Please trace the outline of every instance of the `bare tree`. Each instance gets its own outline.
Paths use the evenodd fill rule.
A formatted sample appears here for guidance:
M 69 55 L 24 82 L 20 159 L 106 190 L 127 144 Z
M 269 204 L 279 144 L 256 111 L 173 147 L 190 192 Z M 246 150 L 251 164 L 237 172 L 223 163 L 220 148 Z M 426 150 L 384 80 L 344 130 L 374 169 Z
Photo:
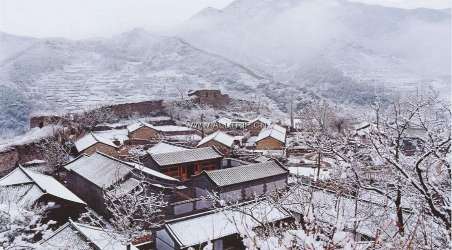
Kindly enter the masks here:
M 114 121 L 115 117 L 110 107 L 98 107 L 93 109 L 87 110 L 80 114 L 75 117 L 75 121 L 81 125 L 84 129 L 88 131 L 92 131 L 96 126 L 102 123 Z
M 163 194 L 150 193 L 148 190 L 149 188 L 147 182 L 140 182 L 138 186 L 131 191 L 125 193 L 117 186 L 110 191 L 105 192 L 106 207 L 110 215 L 109 221 L 118 233 L 126 237 L 126 239 L 130 241 L 136 238 L 152 234 L 150 230 L 162 224 L 164 216 L 163 215 L 163 210 L 167 203 L 163 198 Z
M 45 222 L 44 218 L 47 210 L 50 205 L 30 204 L 26 204 L 18 201 L 22 198 L 23 193 L 19 191 L 21 188 L 1 187 L 0 185 L 0 248 L 5 250 L 20 249 L 34 249 L 36 246 L 36 242 L 42 235 L 51 232 L 50 226 L 55 222 L 51 221 Z
M 38 145 L 38 147 L 44 159 L 47 163 L 47 166 L 53 171 L 59 173 L 61 166 L 65 163 L 70 159 L 68 151 L 68 147 L 66 145 L 59 142 L 56 137 L 50 137 L 42 140 Z

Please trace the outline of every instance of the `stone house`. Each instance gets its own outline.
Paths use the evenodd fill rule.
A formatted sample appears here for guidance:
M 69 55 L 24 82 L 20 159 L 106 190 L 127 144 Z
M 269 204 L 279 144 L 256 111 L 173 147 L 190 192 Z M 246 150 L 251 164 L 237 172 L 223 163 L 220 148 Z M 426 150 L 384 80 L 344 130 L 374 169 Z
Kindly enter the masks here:
M 257 136 L 260 132 L 262 129 L 266 128 L 271 125 L 271 120 L 268 119 L 263 117 L 258 117 L 248 122 L 246 129 L 250 134 L 252 136 Z
M 98 152 L 91 155 L 82 155 L 65 165 L 64 168 L 67 172 L 66 177 L 66 181 L 69 189 L 86 201 L 90 207 L 102 214 L 108 214 L 105 205 L 105 198 L 104 193 L 113 191 L 123 193 L 127 193 L 135 189 L 140 184 L 135 174 L 139 174 L 158 184 L 177 185 L 179 181 L 154 170 L 146 168 L 141 165 L 123 161 L 102 153 Z
M 199 142 L 197 146 L 198 148 L 203 147 L 210 147 L 215 146 L 215 148 L 219 150 L 223 155 L 227 156 L 231 155 L 233 149 L 234 143 L 234 137 L 220 131 L 217 131 L 205 137 Z
M 84 136 L 75 142 L 75 147 L 79 155 L 80 154 L 84 154 L 91 155 L 97 152 L 101 152 L 109 155 L 114 157 L 118 157 L 118 152 L 119 146 L 109 139 L 103 137 L 99 135 L 93 133 L 89 133 Z
M 200 173 L 204 170 L 213 170 L 221 168 L 221 163 L 223 156 L 220 151 L 213 147 L 204 147 L 202 148 L 190 149 L 172 152 L 153 154 L 149 154 L 142 160 L 145 166 L 182 181 L 189 180 L 191 177 Z
M 278 125 L 272 125 L 272 126 L 264 129 L 259 133 L 256 139 L 255 144 L 255 148 L 258 150 L 280 150 L 284 149 L 286 141 L 286 129 Z
M 236 205 L 232 208 L 221 208 L 201 213 L 165 221 L 164 225 L 156 231 L 155 249 L 162 250 L 203 249 L 210 241 L 214 250 L 233 249 L 245 249 L 236 222 L 246 223 L 249 227 L 254 228 L 258 227 L 261 223 L 273 223 L 277 224 L 283 222 L 291 223 L 293 220 L 289 214 L 281 209 L 272 206 L 265 200 L 254 203 L 244 203 Z M 239 211 L 252 211 L 252 215 L 245 213 Z
M 51 176 L 45 175 L 19 166 L 7 175 L 0 179 L 0 185 L 6 193 L 8 197 L 1 197 L 4 199 L 9 199 L 10 202 L 26 207 L 30 207 L 37 204 L 46 204 L 49 202 L 53 202 L 57 205 L 52 207 L 47 211 L 47 219 L 50 219 L 58 221 L 63 221 L 70 217 L 75 217 L 85 210 L 86 203 Z
M 182 126 L 171 125 L 167 125 L 155 126 L 151 124 L 144 122 L 140 121 L 127 127 L 128 131 L 129 140 L 154 140 L 167 137 L 167 136 L 188 135 L 197 133 L 194 129 Z
M 236 201 L 248 199 L 278 190 L 285 189 L 287 186 L 287 182 L 289 173 L 287 169 L 282 166 L 278 161 L 268 161 L 267 162 L 244 165 L 224 169 L 208 171 L 203 171 L 200 175 L 193 177 L 192 182 L 196 197 L 205 197 L 211 193 L 218 193 L 221 199 L 228 201 Z

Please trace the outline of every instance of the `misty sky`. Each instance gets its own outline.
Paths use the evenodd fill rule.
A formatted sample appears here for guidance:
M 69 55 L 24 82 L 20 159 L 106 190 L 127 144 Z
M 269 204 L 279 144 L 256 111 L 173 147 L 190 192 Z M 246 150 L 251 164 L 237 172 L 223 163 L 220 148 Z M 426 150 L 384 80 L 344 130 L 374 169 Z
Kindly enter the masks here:
M 109 36 L 138 27 L 154 31 L 161 31 L 178 24 L 182 22 L 202 9 L 209 6 L 221 9 L 234 0 L 0 0 L 0 31 L 21 35 L 37 37 L 65 37 L 75 39 L 104 36 Z M 355 0 L 361 2 L 406 8 L 416 8 L 420 7 L 433 8 L 447 8 L 452 6 L 451 0 Z

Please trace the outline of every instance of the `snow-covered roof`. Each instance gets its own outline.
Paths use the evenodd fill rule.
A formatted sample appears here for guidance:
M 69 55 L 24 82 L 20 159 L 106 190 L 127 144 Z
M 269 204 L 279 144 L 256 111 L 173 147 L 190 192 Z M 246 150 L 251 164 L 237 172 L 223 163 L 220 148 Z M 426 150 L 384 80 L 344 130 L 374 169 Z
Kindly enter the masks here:
M 60 249 L 58 250 L 66 249 L 89 250 L 93 249 L 112 250 L 125 250 L 127 246 L 121 242 L 122 237 L 118 234 L 108 229 L 78 223 L 68 220 L 70 221 L 59 228 L 49 236 L 40 241 L 40 249 L 53 249 L 51 250 Z M 136 249 L 133 245 L 130 249 Z M 91 246 L 92 243 L 95 247 Z
M 203 174 L 207 175 L 209 178 L 216 186 L 221 187 L 237 184 L 239 184 L 268 177 L 286 174 L 289 172 L 274 161 L 267 161 L 267 162 L 245 165 L 229 168 L 217 170 L 207 171 L 203 171 L 202 175 Z
M 274 222 L 289 218 L 289 215 L 283 211 L 268 204 L 267 201 L 260 201 L 260 202 L 245 205 L 236 209 L 220 209 L 209 212 L 203 213 L 181 218 L 166 222 L 164 227 L 169 234 L 178 244 L 182 248 L 198 245 L 203 243 L 239 233 L 243 225 L 254 228 L 261 224 L 258 222 Z M 237 211 L 242 209 L 247 212 L 252 211 L 253 216 Z
M 53 177 L 32 171 L 19 166 L 7 175 L 0 180 L 0 186 L 14 186 L 28 184 L 33 184 L 37 186 L 43 194 L 48 194 L 61 199 L 81 204 L 87 204 L 55 179 Z
M 147 127 L 152 128 L 152 125 L 141 121 L 139 121 L 137 122 L 132 124 L 128 126 L 127 125 L 127 129 L 129 132 L 133 132 L 137 130 L 142 127 Z
M 166 175 L 162 173 L 152 169 L 136 163 L 129 163 L 133 165 L 134 165 L 135 169 L 136 169 L 144 173 L 155 177 L 161 179 L 170 181 L 179 182 L 179 180 L 170 176 Z
M 215 120 L 215 122 L 227 127 L 231 125 L 232 121 L 231 119 L 224 117 L 220 117 L 222 118 L 217 118 L 219 119 Z
M 282 133 L 286 134 L 286 128 L 283 127 L 277 124 L 274 124 L 270 127 Z
M 321 168 L 320 173 L 318 173 L 318 168 L 307 167 L 303 166 L 298 166 L 296 167 L 289 167 L 289 170 L 291 174 L 298 176 L 302 176 L 312 178 L 316 180 L 318 174 L 320 180 L 326 180 L 330 178 L 330 174 L 331 172 L 329 169 Z
M 138 121 L 138 122 L 128 126 L 128 131 L 131 132 L 135 131 L 140 128 L 143 127 L 147 127 L 155 130 L 161 132 L 178 132 L 195 131 L 191 128 L 183 126 L 169 125 L 167 125 L 155 126 L 146 122 Z
M 161 132 L 178 132 L 195 131 L 191 128 L 183 126 L 169 125 L 164 125 L 160 126 L 153 126 L 154 129 Z
M 154 154 L 165 153 L 174 152 L 186 150 L 188 149 L 183 147 L 178 146 L 165 142 L 162 141 L 153 146 L 149 149 L 146 151 L 150 154 Z
M 258 121 L 268 126 L 271 125 L 271 120 L 264 117 L 258 117 L 254 119 L 253 119 L 248 122 L 248 124 L 251 124 Z
M 286 136 L 285 129 L 279 126 L 279 128 L 274 126 L 262 129 L 257 137 L 256 142 L 269 137 L 273 138 L 283 143 L 285 143 Z M 284 132 L 281 130 L 284 129 Z
M 217 131 L 205 137 L 199 142 L 197 146 L 200 146 L 212 140 L 213 140 L 222 144 L 228 147 L 232 147 L 234 143 L 234 137 L 227 134 L 221 131 Z
M 189 149 L 181 151 L 150 155 L 159 166 L 166 166 L 184 163 L 200 161 L 207 160 L 222 158 L 223 157 L 215 148 L 211 147 L 202 147 L 204 148 Z
M 108 188 L 122 179 L 130 173 L 133 167 L 133 165 L 109 156 L 99 152 L 97 152 L 90 156 L 82 156 L 64 166 L 68 171 L 72 171 L 83 177 L 87 180 L 102 188 Z
M 128 130 L 126 129 L 110 129 L 112 130 L 98 131 L 92 133 L 97 137 L 99 137 L 107 139 L 111 141 L 115 141 L 116 140 L 122 143 L 126 140 L 128 140 Z
M 117 185 L 114 189 L 109 191 L 110 194 L 113 194 L 117 196 L 117 197 L 121 197 L 124 195 L 129 193 L 140 185 L 140 181 L 134 178 L 130 178 Z
M 25 163 L 23 163 L 23 166 L 34 165 L 39 165 L 48 163 L 44 160 L 36 159 L 29 161 Z
M 81 152 L 86 149 L 92 146 L 97 143 L 101 143 L 104 144 L 117 148 L 117 146 L 109 139 L 103 137 L 99 135 L 95 135 L 94 133 L 89 133 L 87 134 L 75 142 L 75 146 L 78 152 Z

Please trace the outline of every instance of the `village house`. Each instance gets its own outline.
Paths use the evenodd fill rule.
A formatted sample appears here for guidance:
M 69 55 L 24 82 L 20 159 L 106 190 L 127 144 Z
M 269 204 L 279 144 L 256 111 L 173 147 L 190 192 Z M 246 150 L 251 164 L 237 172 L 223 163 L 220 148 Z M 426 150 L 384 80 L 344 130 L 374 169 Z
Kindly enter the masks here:
M 200 175 L 193 177 L 192 184 L 195 190 L 196 197 L 206 197 L 210 194 L 217 193 L 221 199 L 228 201 L 235 201 L 248 199 L 278 190 L 286 189 L 287 185 L 288 175 L 288 170 L 283 167 L 278 161 L 268 161 L 267 162 L 244 165 L 240 166 L 217 170 L 207 171 L 203 171 Z
M 246 129 L 250 134 L 252 136 L 257 136 L 260 132 L 262 129 L 266 128 L 271 125 L 271 120 L 268 119 L 263 117 L 258 117 L 248 122 Z
M 187 135 L 196 134 L 196 131 L 194 129 L 182 126 L 170 125 L 155 126 L 148 123 L 142 122 L 140 121 L 134 124 L 133 124 L 128 127 L 128 134 L 130 140 L 153 140 L 162 138 L 170 136 Z
M 234 137 L 231 136 L 221 131 L 217 131 L 205 137 L 199 142 L 197 146 L 198 148 L 203 147 L 208 147 L 215 146 L 223 155 L 227 156 L 231 155 L 233 149 L 234 143 Z
M 159 171 L 167 175 L 178 179 L 182 181 L 189 180 L 191 176 L 199 174 L 204 170 L 213 170 L 221 168 L 221 162 L 224 156 L 214 147 L 204 147 L 202 148 L 190 149 L 166 153 L 148 154 L 143 160 L 144 165 L 149 168 Z
M 224 117 L 222 117 L 217 119 L 213 122 L 213 126 L 215 130 L 225 130 L 231 127 L 232 121 L 231 119 Z
M 0 193 L 1 199 L 7 199 L 15 204 L 20 204 L 20 206 L 29 207 L 38 204 L 46 204 L 53 201 L 56 205 L 51 207 L 47 214 L 49 219 L 60 221 L 65 220 L 71 216 L 75 217 L 84 210 L 86 203 L 51 176 L 45 175 L 19 166 L 7 175 L 0 179 L 0 186 L 5 193 Z
M 208 105 L 216 107 L 219 107 L 224 106 L 230 103 L 230 97 L 226 94 L 222 94 L 220 90 L 210 89 L 202 89 L 204 90 L 189 91 L 188 96 L 192 97 L 194 102 L 203 105 Z
M 156 231 L 155 248 L 159 250 L 203 249 L 210 241 L 214 250 L 233 249 L 245 249 L 240 234 L 237 223 L 241 225 L 246 225 L 251 228 L 255 228 L 259 226 L 259 222 L 268 223 L 290 222 L 292 220 L 289 214 L 282 210 L 272 206 L 266 200 L 256 201 L 258 202 L 240 204 L 238 205 L 209 211 L 166 221 L 164 225 Z M 252 211 L 252 215 L 245 213 L 239 211 Z
M 139 250 L 133 245 L 126 245 L 122 240 L 124 237 L 109 229 L 97 227 L 79 223 L 69 220 L 69 221 L 53 232 L 51 235 L 47 236 L 39 242 L 39 249 L 48 250 L 79 249 L 88 250 Z
M 114 190 L 118 193 L 127 193 L 139 186 L 139 182 L 136 177 L 135 173 L 151 179 L 159 184 L 163 183 L 170 184 L 179 182 L 178 180 L 151 169 L 148 169 L 141 165 L 122 161 L 102 153 L 98 152 L 90 156 L 83 155 L 68 163 L 64 167 L 68 172 L 66 176 L 67 185 L 72 191 L 84 199 L 90 207 L 103 214 L 107 214 L 105 202 L 104 192 Z
M 117 158 L 119 146 L 112 141 L 108 139 L 93 133 L 88 133 L 74 143 L 78 154 L 84 154 L 91 155 L 97 152 L 101 152 L 112 156 Z
M 255 148 L 258 150 L 280 150 L 284 149 L 286 141 L 286 129 L 278 125 L 275 124 L 271 126 L 262 130 L 258 135 L 255 141 Z

